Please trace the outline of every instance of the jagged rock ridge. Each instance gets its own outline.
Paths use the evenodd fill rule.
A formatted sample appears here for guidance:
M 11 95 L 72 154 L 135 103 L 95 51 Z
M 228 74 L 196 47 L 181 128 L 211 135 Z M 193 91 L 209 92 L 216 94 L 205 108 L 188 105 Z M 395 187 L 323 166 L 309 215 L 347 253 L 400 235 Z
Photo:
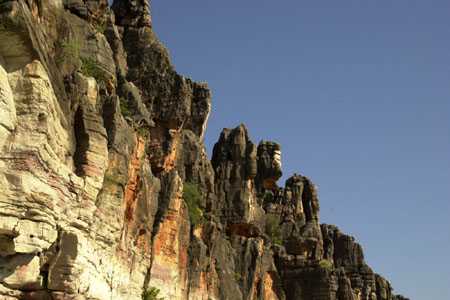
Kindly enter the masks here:
M 163 299 L 233 299 L 398 300 L 406 298 L 393 295 L 389 282 L 373 272 L 365 262 L 362 247 L 336 227 L 319 223 L 319 202 L 315 186 L 307 177 L 295 174 L 287 180 L 284 189 L 276 186 L 281 174 L 281 146 L 273 142 L 252 143 L 244 125 L 223 131 L 214 149 L 211 161 L 207 158 L 203 140 L 211 105 L 211 93 L 205 83 L 197 83 L 176 73 L 165 49 L 153 33 L 148 1 L 115 0 L 110 8 L 106 0 L 12 0 L 0 2 L 0 299 L 141 299 L 145 291 L 158 288 Z M 198 190 L 199 197 L 195 207 L 201 218 L 200 222 L 191 222 L 192 206 L 182 193 L 187 182 Z

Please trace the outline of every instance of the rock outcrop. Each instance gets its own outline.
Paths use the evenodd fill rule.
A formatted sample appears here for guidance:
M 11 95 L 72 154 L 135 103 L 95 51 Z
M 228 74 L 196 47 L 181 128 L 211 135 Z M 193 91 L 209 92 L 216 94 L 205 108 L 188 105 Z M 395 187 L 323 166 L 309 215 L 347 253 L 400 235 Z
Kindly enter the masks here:
M 257 146 L 251 141 L 246 127 L 241 125 L 234 129 L 224 129 L 209 161 L 203 141 L 211 105 L 211 93 L 206 83 L 198 83 L 177 73 L 170 62 L 168 53 L 153 32 L 148 1 L 115 0 L 110 8 L 107 1 L 75 0 L 0 0 L 0 300 L 74 299 L 148 299 L 159 290 L 158 297 L 166 299 L 203 299 L 398 300 L 407 298 L 393 295 L 391 284 L 366 265 L 361 245 L 334 226 L 319 223 L 319 201 L 316 188 L 309 178 L 294 173 L 281 188 L 276 184 L 282 174 L 280 144 L 264 141 Z

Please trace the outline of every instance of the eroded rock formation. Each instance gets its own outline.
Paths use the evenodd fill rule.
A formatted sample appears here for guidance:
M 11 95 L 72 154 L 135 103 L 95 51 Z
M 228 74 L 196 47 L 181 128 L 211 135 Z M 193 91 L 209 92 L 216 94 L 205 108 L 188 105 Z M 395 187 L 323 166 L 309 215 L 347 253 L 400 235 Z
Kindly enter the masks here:
M 281 147 L 277 143 L 265 141 L 256 146 L 250 139 L 247 129 L 243 124 L 234 129 L 224 129 L 209 161 L 202 141 L 211 106 L 211 93 L 205 83 L 197 83 L 175 72 L 165 48 L 153 33 L 148 1 L 115 0 L 110 8 L 106 0 L 0 0 L 0 300 L 19 299 L 142 299 L 145 291 L 160 288 L 159 297 L 166 299 L 205 299 L 395 300 L 406 299 L 393 294 L 390 283 L 372 271 L 365 262 L 362 247 L 351 237 L 340 232 L 336 226 L 319 224 L 319 202 L 315 185 L 306 177 L 295 173 L 281 188 L 276 184 L 281 175 Z M 199 197 L 193 205 L 182 193 L 187 182 L 198 190 Z M 190 217 L 195 209 L 197 220 Z

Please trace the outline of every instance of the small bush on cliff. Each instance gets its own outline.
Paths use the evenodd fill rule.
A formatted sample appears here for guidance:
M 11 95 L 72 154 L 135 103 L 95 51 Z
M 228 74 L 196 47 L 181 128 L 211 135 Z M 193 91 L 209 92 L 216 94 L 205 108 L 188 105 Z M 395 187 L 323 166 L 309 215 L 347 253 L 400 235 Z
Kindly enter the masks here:
M 121 112 L 124 117 L 131 117 L 133 115 L 131 110 L 129 106 L 128 100 L 122 97 L 119 98 L 120 108 Z
M 107 28 L 107 25 L 104 21 L 103 23 L 99 23 L 94 26 L 96 31 L 102 34 L 104 34 Z
M 274 196 L 272 192 L 270 191 L 265 191 L 265 193 L 263 195 L 264 202 L 272 203 L 274 199 Z
M 235 271 L 234 276 L 235 281 L 240 281 L 242 277 L 240 273 L 236 272 Z
M 274 244 L 282 245 L 282 235 L 281 228 L 279 223 L 279 219 L 277 216 L 273 215 L 267 215 L 266 222 L 266 232 L 269 237 Z
M 142 300 L 164 300 L 164 298 L 157 297 L 160 291 L 159 289 L 154 287 L 150 287 L 150 288 L 143 292 L 142 296 Z
M 61 54 L 59 58 L 59 62 L 65 62 L 69 64 L 75 64 L 78 62 L 80 55 L 81 44 L 79 40 L 77 39 L 68 39 L 70 40 L 63 41 L 61 44 Z
M 81 58 L 81 68 L 82 73 L 86 76 L 95 78 L 99 84 L 100 83 L 107 81 L 106 80 L 104 72 L 99 66 L 98 62 L 94 59 L 87 57 Z
M 332 269 L 333 265 L 332 264 L 329 260 L 323 259 L 319 262 L 319 266 L 320 268 L 329 270 Z
M 201 208 L 200 209 L 201 194 L 197 185 L 198 184 L 186 182 L 183 187 L 183 198 L 188 208 L 189 216 L 191 224 L 195 226 L 203 222 L 203 212 Z

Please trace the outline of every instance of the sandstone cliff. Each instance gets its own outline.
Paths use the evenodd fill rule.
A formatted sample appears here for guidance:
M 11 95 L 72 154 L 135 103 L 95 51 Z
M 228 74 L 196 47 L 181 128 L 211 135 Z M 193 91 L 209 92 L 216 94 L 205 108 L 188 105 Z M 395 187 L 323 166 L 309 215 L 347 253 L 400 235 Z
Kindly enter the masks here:
M 365 264 L 362 246 L 333 226 L 319 223 L 319 200 L 314 184 L 307 177 L 295 174 L 280 188 L 276 182 L 282 176 L 280 144 L 266 141 L 256 145 L 250 140 L 245 125 L 223 130 L 209 161 L 202 141 L 211 105 L 211 93 L 205 83 L 198 83 L 176 73 L 165 49 L 153 33 L 149 4 L 143 0 L 117 0 L 109 7 L 107 0 L 1 0 L 0 5 L 0 299 L 152 299 L 150 291 L 160 290 L 158 296 L 167 299 L 193 299 L 401 300 L 406 298 L 393 295 L 390 283 Z

